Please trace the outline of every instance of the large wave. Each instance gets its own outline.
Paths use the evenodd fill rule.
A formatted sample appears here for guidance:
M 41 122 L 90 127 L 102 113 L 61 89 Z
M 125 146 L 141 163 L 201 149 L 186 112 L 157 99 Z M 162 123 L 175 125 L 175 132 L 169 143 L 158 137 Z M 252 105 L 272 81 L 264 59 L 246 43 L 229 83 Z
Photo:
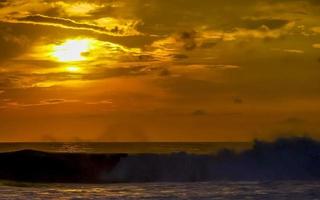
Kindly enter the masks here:
M 89 183 L 93 182 L 100 183 L 125 182 L 179 182 L 202 181 L 248 181 L 252 180 L 259 181 L 284 180 L 320 180 L 320 143 L 311 139 L 305 138 L 291 138 L 289 139 L 280 139 L 274 142 L 266 142 L 256 141 L 251 149 L 240 153 L 236 153 L 230 150 L 223 150 L 214 155 L 196 155 L 183 153 L 165 154 L 138 154 L 134 155 L 120 154 L 107 155 L 101 154 L 72 154 L 48 153 L 33 151 L 24 151 L 0 154 L 0 179 L 6 179 L 23 181 L 54 182 L 85 182 Z

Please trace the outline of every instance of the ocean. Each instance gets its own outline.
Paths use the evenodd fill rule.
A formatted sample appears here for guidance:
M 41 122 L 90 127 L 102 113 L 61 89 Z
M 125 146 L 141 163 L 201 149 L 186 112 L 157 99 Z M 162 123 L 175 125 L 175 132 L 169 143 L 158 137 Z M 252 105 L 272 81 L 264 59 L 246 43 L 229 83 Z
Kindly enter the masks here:
M 179 199 L 202 200 L 286 200 L 320 200 L 320 188 L 319 163 L 314 162 L 320 160 L 315 156 L 320 156 L 320 144 L 307 139 L 295 139 L 269 143 L 254 144 L 248 143 L 4 143 L 0 144 L 0 178 L 0 199 L 12 200 L 21 199 L 83 200 L 87 199 L 142 200 L 174 200 Z M 71 168 L 71 172 L 76 171 L 75 176 L 57 173 Z M 100 173 L 97 180 L 95 174 L 85 172 L 94 169 Z M 232 151 L 220 151 L 224 149 L 232 149 Z M 100 170 L 101 166 L 107 168 Z
M 0 199 L 3 200 L 92 200 L 180 200 L 268 200 L 316 200 L 320 199 L 320 182 L 295 181 L 279 182 L 253 182 L 204 182 L 182 183 L 142 183 L 120 184 L 101 184 L 97 185 L 85 184 L 38 184 L 16 183 L 3 183 L 0 187 Z
M 151 143 L 153 142 L 145 143 L 137 143 L 133 142 L 121 143 L 87 143 L 85 142 L 79 143 L 74 143 L 0 143 L 0 152 L 6 152 L 22 150 L 30 149 L 48 152 L 80 153 L 127 153 L 131 154 L 152 153 L 156 154 L 169 153 L 173 153 L 182 152 L 196 154 L 213 154 L 217 152 L 222 149 L 232 149 L 236 151 L 241 151 L 247 149 L 251 147 L 251 143 L 245 142 L 232 142 L 194 143 L 173 143 L 163 142 Z

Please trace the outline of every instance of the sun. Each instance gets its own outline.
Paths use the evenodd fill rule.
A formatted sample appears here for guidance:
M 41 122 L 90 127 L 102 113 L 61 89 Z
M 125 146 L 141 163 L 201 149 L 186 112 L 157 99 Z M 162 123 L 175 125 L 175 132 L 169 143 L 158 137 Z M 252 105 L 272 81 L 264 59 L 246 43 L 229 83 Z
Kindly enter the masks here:
M 76 66 L 67 66 L 69 67 L 65 67 L 65 71 L 67 71 L 73 73 L 80 72 L 81 70 L 81 68 Z
M 70 39 L 68 40 L 67 40 L 63 43 L 59 45 L 54 46 L 52 56 L 56 59 L 61 62 L 72 62 L 88 60 L 84 54 L 89 52 L 91 48 L 93 42 L 89 39 Z

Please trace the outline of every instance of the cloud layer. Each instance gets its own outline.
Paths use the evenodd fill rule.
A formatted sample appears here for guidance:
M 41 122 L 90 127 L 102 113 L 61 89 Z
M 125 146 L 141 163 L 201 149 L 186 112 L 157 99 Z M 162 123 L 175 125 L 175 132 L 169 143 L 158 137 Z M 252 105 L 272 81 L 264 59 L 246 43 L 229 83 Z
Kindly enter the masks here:
M 317 0 L 231 0 L 226 2 L 215 0 L 204 0 L 200 3 L 193 0 L 118 0 L 93 1 L 1 0 L 0 5 L 0 129 L 2 140 L 44 140 L 49 137 L 59 140 L 158 140 L 185 141 L 250 140 L 256 137 L 271 138 L 279 132 L 311 132 L 314 137 L 319 136 L 320 94 L 320 70 L 319 66 L 320 50 L 320 5 Z M 76 44 L 82 41 L 90 41 L 84 51 L 64 46 L 68 40 Z M 66 56 L 68 58 L 84 58 L 77 60 L 60 59 L 52 55 Z M 280 123 L 287 119 L 300 119 L 303 123 L 292 120 L 288 123 Z

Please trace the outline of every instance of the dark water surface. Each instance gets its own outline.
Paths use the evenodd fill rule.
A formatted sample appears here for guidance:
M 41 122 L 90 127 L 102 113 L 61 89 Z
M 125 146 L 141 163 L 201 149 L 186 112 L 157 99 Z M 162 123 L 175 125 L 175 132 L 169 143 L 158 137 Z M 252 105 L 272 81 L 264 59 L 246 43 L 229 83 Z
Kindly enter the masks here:
M 174 200 L 178 199 L 189 200 L 316 200 L 320 199 L 320 182 L 305 182 L 288 181 L 286 182 L 216 182 L 172 183 L 162 183 L 116 184 L 96 185 L 74 184 L 52 184 L 48 185 L 42 184 L 4 183 L 0 186 L 0 200 L 17 200 L 34 199 L 38 200 L 42 199 L 51 200 L 102 200 L 106 199 L 111 200 Z
M 81 153 L 127 153 L 131 154 L 148 153 L 153 153 L 157 154 L 166 153 L 170 153 L 183 152 L 195 154 L 208 154 L 215 153 L 222 149 L 232 149 L 236 151 L 239 151 L 247 149 L 251 147 L 251 143 L 231 142 L 217 142 L 213 143 L 0 143 L 0 152 L 6 152 L 29 149 L 42 151 L 49 152 L 58 152 Z

